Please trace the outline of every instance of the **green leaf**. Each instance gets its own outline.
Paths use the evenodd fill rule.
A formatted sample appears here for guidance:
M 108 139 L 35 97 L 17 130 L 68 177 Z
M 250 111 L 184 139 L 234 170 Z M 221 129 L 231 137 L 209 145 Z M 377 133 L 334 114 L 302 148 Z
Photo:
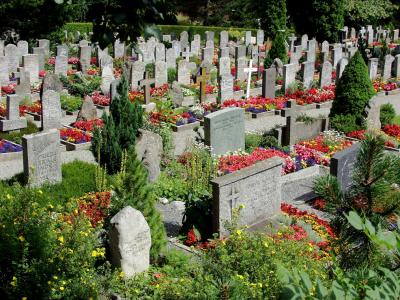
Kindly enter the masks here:
M 328 295 L 328 291 L 327 289 L 318 278 L 317 281 L 317 287 L 316 285 L 317 298 L 320 299 L 324 298 Z
M 368 219 L 366 219 L 365 224 L 365 228 L 368 232 L 371 235 L 375 235 L 375 232 L 376 234 L 375 228 L 372 224 Z
M 350 211 L 348 216 L 347 214 L 346 217 L 348 221 L 354 228 L 358 230 L 362 230 L 364 225 L 363 221 L 359 215 L 354 211 Z
M 307 273 L 303 271 L 300 271 L 299 273 L 301 280 L 301 281 L 304 285 L 307 290 L 308 294 L 309 293 L 312 291 L 312 283 Z

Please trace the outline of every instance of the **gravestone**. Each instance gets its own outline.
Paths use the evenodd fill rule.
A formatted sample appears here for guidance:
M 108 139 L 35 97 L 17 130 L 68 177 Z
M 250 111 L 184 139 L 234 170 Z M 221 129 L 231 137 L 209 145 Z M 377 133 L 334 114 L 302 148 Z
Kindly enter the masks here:
M 179 107 L 183 105 L 184 99 L 184 95 L 182 89 L 179 84 L 178 82 L 174 81 L 172 85 L 172 88 L 171 92 L 172 96 L 172 101 L 174 104 L 174 105 Z
M 151 235 L 149 226 L 141 212 L 129 206 L 127 206 L 117 213 L 110 221 L 111 228 L 109 234 L 109 240 L 111 256 L 111 261 L 113 265 L 122 269 L 125 279 L 129 279 L 136 274 L 145 271 L 149 268 L 150 264 Z
M 385 81 L 386 80 L 390 78 L 391 78 L 392 70 L 392 65 L 395 59 L 392 55 L 389 54 L 385 56 L 383 70 L 382 77 Z
M 110 93 L 110 99 L 112 103 L 114 99 L 120 96 L 120 94 L 118 92 L 117 87 L 118 87 L 120 83 L 120 79 L 116 79 L 112 81 L 110 85 L 110 90 L 109 95 Z
M 26 71 L 25 68 L 21 67 L 23 68 L 19 68 L 19 74 L 18 83 L 16 87 L 15 88 L 15 93 L 19 95 L 24 98 L 25 97 L 31 98 L 31 90 L 30 77 L 29 72 Z
M 200 48 L 200 43 L 198 41 L 194 40 L 192 42 L 191 40 L 190 46 L 190 50 L 191 56 L 199 56 Z
M 246 99 L 248 99 L 250 96 L 251 78 L 252 74 L 253 73 L 258 71 L 258 68 L 253 68 L 253 60 L 251 59 L 250 58 L 248 67 L 244 69 L 244 72 L 248 74 L 247 81 L 246 95 Z
M 9 81 L 9 67 L 7 57 L 3 56 L 0 56 L 0 86 L 4 86 L 8 85 Z
M 27 127 L 27 121 L 25 118 L 21 118 L 20 115 L 19 109 L 19 105 L 21 98 L 19 95 L 14 94 L 12 95 L 7 95 L 6 106 L 6 118 L 2 120 L 0 120 L 0 131 L 10 131 L 22 129 Z
M 294 47 L 296 40 L 297 42 L 297 38 L 293 33 L 290 37 L 289 35 L 289 44 L 290 42 L 289 48 L 289 52 L 292 53 L 294 52 Z
M 246 46 L 242 45 L 238 45 L 236 46 L 235 47 L 235 58 L 238 59 L 242 57 L 245 57 L 246 55 Z
M 100 85 L 101 90 L 104 95 L 109 95 L 110 91 L 110 87 L 111 83 L 115 80 L 114 76 L 113 71 L 109 66 L 105 66 L 102 70 L 101 79 L 101 87 Z
M 211 113 L 204 117 L 205 144 L 211 147 L 211 153 L 215 155 L 219 155 L 245 148 L 245 112 L 243 108 L 228 108 Z
M 211 64 L 213 60 L 214 50 L 214 48 L 203 48 L 202 51 L 202 60 L 204 63 L 208 63 Z
M 51 129 L 58 129 L 62 127 L 61 121 L 62 113 L 59 93 L 53 90 L 47 90 L 43 92 L 42 101 L 42 116 L 41 120 L 42 130 L 45 131 Z
M 214 49 L 214 41 L 212 40 L 207 40 L 206 43 L 205 48 L 210 48 Z
M 259 224 L 264 222 L 269 218 L 280 213 L 281 199 L 281 180 L 282 158 L 274 157 L 269 159 L 258 162 L 254 165 L 232 173 L 213 179 L 211 182 L 213 193 L 212 216 L 213 214 L 213 232 L 219 232 L 221 237 L 229 235 L 229 231 L 225 227 L 226 222 L 231 222 L 233 217 L 234 210 L 239 208 L 243 204 L 239 217 L 237 221 L 240 226 L 250 226 Z
M 30 83 L 38 83 L 39 81 L 39 67 L 40 69 L 39 62 L 39 55 L 35 54 L 30 54 L 23 56 L 23 62 L 24 70 L 29 73 L 29 77 Z
M 219 63 L 218 74 L 220 76 L 229 75 L 231 74 L 230 59 L 229 57 L 222 57 L 219 59 Z
M 118 38 L 114 43 L 114 58 L 123 58 L 125 55 L 125 43 L 120 41 Z
M 215 33 L 216 32 L 211 31 L 207 31 L 205 32 L 206 34 L 206 41 L 214 41 Z
M 227 31 L 221 31 L 220 34 L 220 48 L 222 47 L 226 47 L 228 43 L 229 40 L 229 36 Z
M 320 83 L 319 81 L 320 88 L 331 85 L 332 81 L 332 69 L 333 69 L 332 65 L 329 61 L 325 61 L 322 65 L 321 71 L 320 74 Z
M 349 61 L 347 58 L 342 58 L 339 62 L 336 69 L 336 84 L 341 77 L 346 66 L 348 65 Z
M 78 113 L 76 121 L 87 121 L 97 119 L 97 110 L 90 96 L 85 96 L 84 100 L 80 109 L 79 113 Z
M 373 80 L 377 78 L 378 69 L 379 59 L 377 58 L 370 58 L 368 62 L 368 67 L 369 77 L 372 81 Z
M 57 46 L 57 48 L 56 55 L 59 56 L 66 56 L 68 58 L 69 53 L 69 49 L 68 46 L 64 45 L 61 45 Z
M 173 48 L 170 48 L 166 50 L 166 57 L 167 69 L 176 69 L 176 56 L 175 52 Z
M 81 46 L 89 46 L 89 42 L 87 40 L 83 39 L 84 40 L 80 40 L 78 45 Z
M 89 46 L 80 46 L 79 51 L 80 66 L 80 70 L 84 73 L 86 73 L 86 70 L 90 67 L 91 53 L 91 47 Z
M 181 45 L 179 41 L 173 41 L 172 44 L 172 48 L 173 48 L 175 53 L 175 57 L 179 57 L 181 52 Z
M 178 81 L 180 84 L 189 85 L 190 83 L 190 75 L 189 64 L 187 61 L 183 60 L 180 60 L 178 64 Z
M 157 62 L 161 61 L 165 61 L 165 54 L 166 56 L 165 49 L 165 45 L 161 43 L 158 43 L 155 48 L 155 61 Z
M 136 61 L 132 64 L 131 68 L 130 77 L 131 86 L 131 90 L 137 90 L 139 87 L 139 83 L 143 78 L 144 80 L 145 64 L 145 63 L 140 61 Z
M 247 61 L 246 57 L 241 57 L 236 60 L 236 79 L 239 80 L 244 80 L 246 79 L 246 75 L 244 71 L 244 70 L 247 66 Z
M 46 58 L 45 49 L 40 47 L 34 47 L 33 50 L 33 54 L 34 54 L 38 55 L 39 69 L 40 70 L 44 70 L 45 66 L 45 62 Z
M 43 48 L 45 52 L 45 55 L 48 56 L 50 51 L 50 41 L 46 39 L 39 39 L 38 42 L 38 47 Z
M 155 87 L 159 87 L 168 82 L 167 71 L 167 66 L 165 61 L 157 61 L 155 64 Z
M 373 43 L 374 37 L 374 32 L 372 28 L 369 28 L 367 31 L 367 39 L 368 45 L 371 45 Z
M 181 48 L 185 48 L 189 46 L 188 36 L 188 32 L 184 31 L 183 30 L 180 34 L 180 40 Z
M 68 58 L 65 56 L 56 56 L 55 63 L 55 69 L 54 73 L 58 75 L 67 76 L 68 66 Z
M 230 74 L 227 74 L 220 76 L 219 85 L 220 85 L 219 92 L 219 96 L 221 103 L 224 103 L 225 100 L 233 99 L 233 81 L 234 83 L 233 76 Z
M 263 71 L 262 91 L 262 97 L 267 98 L 274 99 L 275 97 L 275 91 L 276 75 L 277 73 L 275 68 L 268 68 Z
M 356 29 L 352 27 L 350 33 L 350 37 L 352 40 L 356 39 Z
M 109 55 L 105 53 L 101 56 L 100 63 L 100 70 L 102 70 L 107 66 L 113 69 L 113 58 Z
M 329 51 L 329 42 L 325 41 L 323 41 L 321 47 L 321 52 L 328 53 Z
M 250 31 L 246 31 L 245 34 L 245 44 L 247 47 L 250 43 L 251 45 L 252 32 Z
M 306 89 L 310 89 L 314 78 L 314 71 L 315 67 L 314 64 L 316 64 L 312 61 L 307 61 L 302 63 L 302 69 L 303 81 L 303 85 Z
M 260 29 L 258 30 L 257 31 L 257 35 L 256 37 L 257 45 L 260 46 L 264 44 L 264 31 Z
M 303 50 L 307 50 L 308 40 L 308 36 L 309 35 L 305 34 L 303 36 L 302 34 L 301 41 L 301 49 Z
M 167 42 L 171 43 L 172 39 L 171 35 L 162 35 L 162 40 L 163 42 Z
M 342 48 L 341 46 L 337 46 L 333 48 L 333 68 L 336 68 L 338 63 L 339 63 L 340 60 L 343 56 Z
M 394 31 L 393 29 L 393 42 L 397 42 L 399 39 L 399 29 L 395 29 Z
M 224 48 L 220 48 L 220 50 L 219 54 L 220 58 L 227 57 L 229 58 L 229 47 L 222 47 Z
M 142 86 L 144 91 L 144 101 L 146 105 L 150 103 L 151 99 L 151 93 L 150 95 L 151 85 L 155 83 L 155 79 L 151 78 L 149 78 L 149 73 L 147 72 L 145 72 L 145 79 L 141 80 L 140 82 L 140 86 Z
M 0 40 L 0 56 L 4 56 L 5 41 L 4 40 Z
M 397 54 L 395 57 L 395 59 L 393 68 L 392 72 L 394 77 L 400 77 L 400 54 Z
M 23 56 L 28 54 L 29 53 L 29 49 L 28 42 L 23 40 L 19 40 L 17 44 L 19 60 L 19 64 L 23 63 L 22 62 L 22 58 Z
M 294 83 L 295 83 L 296 77 L 297 68 L 297 64 L 287 64 L 283 66 L 283 81 L 284 91 L 286 91 L 289 87 L 291 85 Z
M 336 153 L 332 156 L 330 166 L 330 174 L 337 177 L 340 187 L 342 191 L 347 191 L 350 186 L 351 186 L 352 182 L 352 175 L 360 148 L 360 143 L 356 143 L 350 147 Z
M 308 43 L 307 60 L 309 62 L 315 62 L 316 60 L 316 53 L 317 43 L 315 39 L 311 40 L 309 40 Z
M 16 45 L 12 44 L 9 44 L 4 47 L 5 57 L 7 57 L 8 63 L 8 67 L 10 72 L 15 72 L 18 70 L 19 64 L 19 60 L 18 49 Z
M 205 67 L 201 67 L 200 71 L 200 75 L 196 76 L 196 83 L 199 84 L 200 84 L 200 103 L 202 103 L 205 101 L 206 93 L 206 88 L 207 80 L 208 82 L 211 78 L 209 74 L 207 74 L 207 71 Z
M 29 135 L 25 135 L 22 137 L 23 157 L 24 175 L 30 186 L 34 187 L 38 187 L 46 183 L 54 184 L 62 181 L 60 147 L 60 137 L 58 129 L 50 129 L 52 130 Z

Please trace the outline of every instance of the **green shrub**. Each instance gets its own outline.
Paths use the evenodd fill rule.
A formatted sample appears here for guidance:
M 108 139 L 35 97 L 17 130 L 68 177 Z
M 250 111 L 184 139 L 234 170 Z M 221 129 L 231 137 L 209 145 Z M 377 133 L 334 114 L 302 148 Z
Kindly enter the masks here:
M 18 144 L 22 144 L 22 136 L 25 135 L 32 134 L 38 132 L 39 130 L 35 124 L 31 121 L 28 121 L 27 123 L 27 127 L 20 130 L 20 132 L 9 132 L 11 133 L 0 132 L 0 139 L 5 139 L 13 142 Z
M 288 60 L 285 43 L 285 37 L 284 33 L 277 33 L 272 43 L 272 46 L 266 57 L 264 61 L 264 67 L 269 68 L 276 58 L 278 58 L 285 64 Z
M 153 63 L 149 63 L 147 64 L 146 64 L 145 68 L 145 72 L 147 72 L 149 77 L 150 78 L 154 78 L 155 76 L 155 64 Z
M 168 71 L 168 83 L 171 84 L 175 81 L 177 80 L 177 70 L 174 68 L 168 68 L 167 73 Z
M 256 148 L 260 147 L 261 145 L 262 139 L 262 135 L 256 134 L 252 134 L 246 134 L 245 137 L 245 149 L 250 152 Z
M 70 77 L 61 76 L 60 79 L 63 84 L 67 90 L 68 90 L 69 94 L 81 97 L 82 98 L 93 93 L 95 91 L 100 89 L 101 80 L 101 76 L 82 77 L 76 76 L 78 75 L 74 75 Z
M 243 36 L 244 35 L 243 31 L 235 30 L 230 30 L 228 31 L 229 39 L 230 40 L 235 41 L 239 41 Z
M 365 116 L 365 110 L 368 105 L 369 101 L 375 93 L 370 79 L 368 75 L 368 69 L 359 51 L 357 51 L 350 61 L 343 72 L 342 76 L 339 80 L 336 89 L 336 96 L 333 102 L 330 117 L 334 117 L 337 115 L 352 115 L 355 119 L 355 124 L 361 126 Z
M 61 108 L 69 112 L 73 112 L 78 110 L 81 108 L 83 101 L 84 100 L 80 97 L 62 94 L 61 93 L 60 100 L 61 104 Z
M 357 124 L 357 120 L 356 116 L 352 115 L 335 115 L 329 119 L 330 127 L 340 132 L 347 133 L 357 130 L 365 129 L 365 126 Z
M 389 103 L 388 103 L 380 106 L 380 119 L 381 125 L 382 127 L 388 124 L 393 124 L 393 122 L 396 116 L 396 113 L 393 105 Z

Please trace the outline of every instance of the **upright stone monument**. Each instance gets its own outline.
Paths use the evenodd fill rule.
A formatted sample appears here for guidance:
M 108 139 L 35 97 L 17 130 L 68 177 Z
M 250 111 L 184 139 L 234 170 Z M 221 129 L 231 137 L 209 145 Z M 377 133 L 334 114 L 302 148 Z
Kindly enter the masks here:
M 42 100 L 42 114 L 41 123 L 43 131 L 51 129 L 58 129 L 62 127 L 61 122 L 62 113 L 59 93 L 53 90 L 48 90 L 43 93 Z
M 24 118 L 20 117 L 19 108 L 20 96 L 15 94 L 11 95 L 7 95 L 6 106 L 6 118 L 2 120 L 0 120 L 0 131 L 10 131 L 22 129 L 27 127 L 27 120 Z

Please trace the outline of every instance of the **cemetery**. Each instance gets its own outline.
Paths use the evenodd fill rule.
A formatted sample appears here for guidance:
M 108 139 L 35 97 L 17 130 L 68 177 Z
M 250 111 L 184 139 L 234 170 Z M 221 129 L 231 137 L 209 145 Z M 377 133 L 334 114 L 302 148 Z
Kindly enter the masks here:
M 377 4 L 368 0 L 354 8 L 340 0 L 303 3 L 308 20 L 301 17 L 293 1 L 229 1 L 229 9 L 219 0 L 207 1 L 207 6 L 189 1 L 184 5 L 174 1 L 99 1 L 100 5 L 85 1 L 47 1 L 46 6 L 37 2 L 30 4 L 58 17 L 42 25 L 36 11 L 11 0 L 11 7 L 0 3 L 0 292 L 4 299 L 400 299 L 400 71 L 399 4 L 390 0 Z M 9 8 L 28 14 L 32 25 L 21 24 L 24 17 Z M 20 21 L 12 25 L 9 16 Z

